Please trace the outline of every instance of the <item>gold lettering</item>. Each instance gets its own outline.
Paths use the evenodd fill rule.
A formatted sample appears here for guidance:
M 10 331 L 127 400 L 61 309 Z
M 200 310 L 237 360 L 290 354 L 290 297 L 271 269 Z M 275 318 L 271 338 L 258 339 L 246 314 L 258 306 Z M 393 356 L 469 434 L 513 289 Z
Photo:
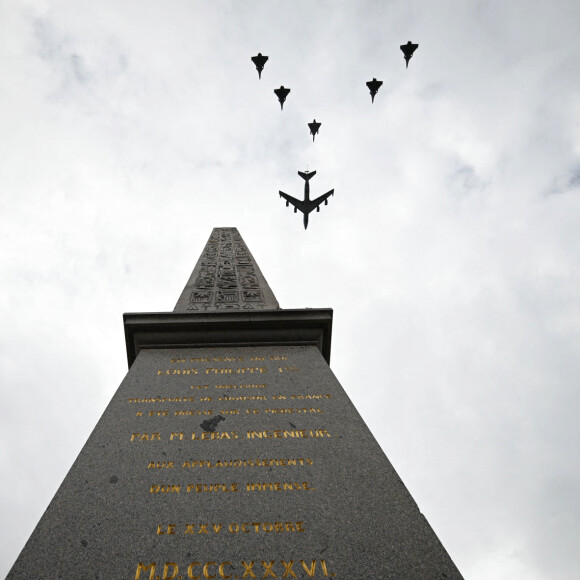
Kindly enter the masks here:
M 242 578 L 250 577 L 255 578 L 257 578 L 256 577 L 252 570 L 253 566 L 255 562 L 251 560 L 249 564 L 244 561 L 242 561 L 242 565 L 244 566 L 244 574 Z
M 212 565 L 217 566 L 217 562 L 209 562 L 204 565 L 203 570 L 204 577 L 211 580 L 212 579 L 216 578 L 216 575 L 209 575 L 209 566 Z
M 180 493 L 180 485 L 156 484 L 152 484 L 150 487 L 150 493 Z
M 300 560 L 301 563 L 304 569 L 308 575 L 310 577 L 314 577 L 315 570 L 316 566 L 316 560 L 312 560 L 312 562 L 310 568 L 308 568 L 307 564 L 302 560 Z
M 294 561 L 292 560 L 288 563 L 282 560 L 282 564 L 283 564 L 285 568 L 283 576 L 282 575 L 283 578 L 290 577 L 290 575 L 295 578 L 297 577 L 292 568 L 293 567 Z
M 198 580 L 202 577 L 200 575 L 196 576 L 193 575 L 193 567 L 196 566 L 200 566 L 201 568 L 202 564 L 199 562 L 194 562 L 189 565 L 187 573 L 189 578 L 193 580 Z
M 170 562 L 166 562 L 164 566 L 163 574 L 162 579 L 165 580 L 171 580 L 175 579 L 178 573 L 178 566 L 176 563 Z M 171 576 L 168 576 L 169 568 L 170 566 L 173 567 L 173 571 Z
M 273 564 L 274 566 L 275 561 L 270 561 L 269 565 L 266 561 L 262 561 L 262 565 L 264 566 L 264 574 L 262 578 L 265 578 L 270 576 L 275 578 L 277 577 L 272 570 Z
M 221 563 L 218 570 L 221 578 L 227 579 L 231 578 L 231 575 L 225 575 L 224 570 L 224 566 L 228 565 L 233 568 L 233 565 L 228 561 Z
M 149 579 L 149 580 L 153 580 L 154 578 L 155 573 L 156 569 L 156 562 L 154 562 L 146 566 L 145 564 L 141 563 L 138 564 L 134 580 L 138 580 L 140 579 L 141 571 L 145 572 L 149 570 L 150 570 Z

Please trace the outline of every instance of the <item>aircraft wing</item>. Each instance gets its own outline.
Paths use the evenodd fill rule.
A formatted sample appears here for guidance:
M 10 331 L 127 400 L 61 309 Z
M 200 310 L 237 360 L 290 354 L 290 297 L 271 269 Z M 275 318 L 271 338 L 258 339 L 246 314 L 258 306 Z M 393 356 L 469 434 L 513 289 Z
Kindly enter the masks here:
M 323 202 L 328 203 L 326 200 L 332 195 L 334 195 L 334 191 L 333 189 L 328 192 L 309 202 L 309 211 L 311 211 L 318 207 Z
M 286 201 L 288 206 L 288 203 L 292 204 L 295 208 L 303 213 L 305 212 L 306 207 L 304 202 L 293 197 L 281 191 L 279 191 L 280 197 L 284 198 Z

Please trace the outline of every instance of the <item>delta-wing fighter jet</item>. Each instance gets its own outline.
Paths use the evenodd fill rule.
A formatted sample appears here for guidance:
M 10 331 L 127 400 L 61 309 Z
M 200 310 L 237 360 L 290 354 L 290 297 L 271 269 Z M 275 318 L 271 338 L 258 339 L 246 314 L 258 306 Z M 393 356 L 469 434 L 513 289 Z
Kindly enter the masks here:
M 261 78 L 261 72 L 263 71 L 265 64 L 268 60 L 269 56 L 265 56 L 260 53 L 257 54 L 259 55 L 251 57 L 251 59 L 255 65 L 259 75 L 260 80 Z
M 283 85 L 279 88 L 274 90 L 274 92 L 278 98 L 279 101 L 281 106 L 281 110 L 283 109 L 283 105 L 291 89 L 287 88 L 286 89 Z
M 307 124 L 310 129 L 310 133 L 313 137 L 313 143 L 315 138 L 315 137 L 318 132 L 321 125 L 321 123 L 315 121 L 317 120 L 315 119 L 314 118 L 313 122 Z
M 374 98 L 377 93 L 379 89 L 383 83 L 382 81 L 378 81 L 375 77 L 373 80 L 366 83 L 367 87 L 369 88 L 372 100 L 373 104 L 374 102 Z
M 301 211 L 304 215 L 303 223 L 306 230 L 308 224 L 308 214 L 314 210 L 320 211 L 320 206 L 323 201 L 325 205 L 328 205 L 328 197 L 335 194 L 333 189 L 313 200 L 310 200 L 309 195 L 309 181 L 316 173 L 316 171 L 309 172 L 308 170 L 304 172 L 298 171 L 298 175 L 305 180 L 304 200 L 299 200 L 279 190 L 279 195 L 286 200 L 286 204 L 287 208 L 291 203 L 294 207 L 294 212 Z
M 418 44 L 414 44 L 410 41 L 407 42 L 407 43 L 400 46 L 400 48 L 404 54 L 404 58 L 406 62 L 406 68 L 408 68 L 409 60 L 412 58 L 413 54 L 418 47 L 419 46 Z

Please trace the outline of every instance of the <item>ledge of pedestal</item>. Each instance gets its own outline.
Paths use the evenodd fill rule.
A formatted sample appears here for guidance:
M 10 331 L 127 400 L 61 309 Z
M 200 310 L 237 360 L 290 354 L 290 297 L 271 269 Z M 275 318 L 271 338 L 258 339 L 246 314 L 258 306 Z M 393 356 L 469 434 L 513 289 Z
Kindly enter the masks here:
M 225 346 L 301 346 L 312 345 L 317 347 L 327 362 L 330 363 L 332 321 L 333 313 L 332 309 L 310 309 L 284 309 L 255 311 L 251 313 L 235 311 L 197 313 L 127 313 L 123 315 L 128 362 L 130 368 L 141 349 L 152 349 Z

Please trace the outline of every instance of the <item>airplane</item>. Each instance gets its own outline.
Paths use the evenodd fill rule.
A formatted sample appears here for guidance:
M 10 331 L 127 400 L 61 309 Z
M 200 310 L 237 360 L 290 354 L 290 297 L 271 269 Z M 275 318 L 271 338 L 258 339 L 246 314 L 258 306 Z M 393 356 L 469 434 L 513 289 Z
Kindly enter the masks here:
M 279 190 L 279 195 L 286 200 L 286 206 L 288 207 L 290 203 L 294 206 L 294 214 L 299 210 L 304 214 L 304 228 L 306 229 L 308 225 L 308 214 L 314 210 L 320 211 L 320 206 L 323 201 L 325 205 L 328 205 L 328 197 L 335 194 L 333 189 L 313 200 L 309 200 L 309 181 L 316 173 L 316 171 L 309 172 L 308 170 L 304 172 L 298 171 L 298 175 L 305 180 L 304 200 L 299 200 Z
M 404 58 L 406 62 L 406 68 L 408 68 L 409 61 L 412 57 L 414 52 L 418 47 L 419 46 L 418 44 L 414 44 L 410 41 L 409 40 L 406 44 L 400 45 L 400 49 L 402 50 L 404 54 Z
M 283 105 L 290 90 L 289 88 L 286 88 L 282 85 L 279 89 L 275 89 L 274 92 L 278 98 L 279 101 L 281 105 L 281 110 L 283 109 Z
M 374 98 L 377 93 L 379 89 L 383 83 L 382 81 L 378 81 L 375 77 L 373 80 L 366 83 L 367 87 L 369 88 L 372 100 L 372 102 L 374 102 Z
M 267 61 L 269 57 L 268 56 L 264 56 L 260 53 L 257 54 L 259 55 L 251 57 L 251 59 L 255 65 L 257 70 L 259 74 L 259 78 L 261 79 L 261 73 L 263 70 L 264 66 Z
M 311 133 L 313 137 L 313 142 L 315 137 L 315 136 L 318 132 L 321 125 L 321 123 L 315 121 L 317 120 L 315 119 L 314 118 L 313 122 L 309 123 L 308 124 Z

